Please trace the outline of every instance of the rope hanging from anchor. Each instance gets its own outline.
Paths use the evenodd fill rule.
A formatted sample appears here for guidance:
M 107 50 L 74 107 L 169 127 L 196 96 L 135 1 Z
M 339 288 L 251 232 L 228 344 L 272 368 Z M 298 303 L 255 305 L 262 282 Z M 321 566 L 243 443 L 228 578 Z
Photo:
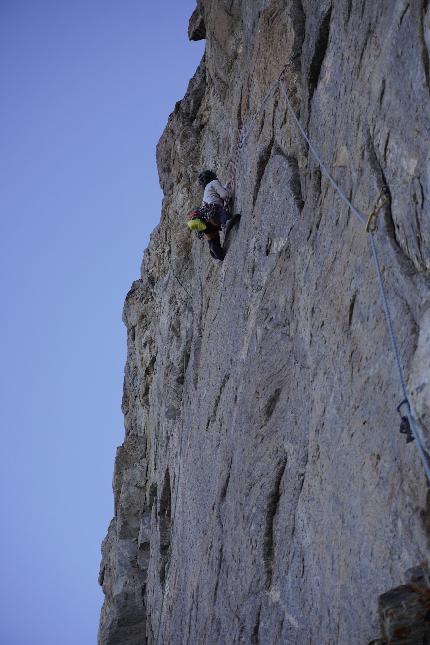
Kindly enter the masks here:
M 388 202 L 389 198 L 386 186 L 382 189 L 374 208 L 367 218 L 353 205 L 334 179 L 316 149 L 313 145 L 296 115 L 286 89 L 283 77 L 288 65 L 281 71 L 279 85 L 293 119 L 317 162 L 337 193 L 356 217 L 361 224 L 365 225 L 365 230 L 368 236 L 373 261 L 376 271 L 379 290 L 386 322 L 387 330 L 397 368 L 403 397 L 399 407 L 406 405 L 406 416 L 402 417 L 401 432 L 406 429 L 406 419 L 408 423 L 411 435 L 415 441 L 427 477 L 430 483 L 430 456 L 427 450 L 424 438 L 413 413 L 410 398 L 408 394 L 399 352 L 397 339 L 394 332 L 391 313 L 383 280 L 374 234 L 374 221 L 377 215 Z

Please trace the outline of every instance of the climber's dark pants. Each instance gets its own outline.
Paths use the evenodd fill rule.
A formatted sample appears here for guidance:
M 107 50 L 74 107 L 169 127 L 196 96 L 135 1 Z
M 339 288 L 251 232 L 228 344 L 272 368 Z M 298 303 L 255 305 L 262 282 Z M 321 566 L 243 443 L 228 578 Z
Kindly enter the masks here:
M 216 259 L 222 261 L 225 256 L 225 251 L 222 249 L 220 241 L 219 233 L 218 233 L 209 240 L 208 240 L 210 252 L 211 256 Z
M 230 212 L 220 207 L 220 208 L 217 214 L 218 218 L 221 228 L 224 228 L 227 222 L 231 217 L 231 216 Z
M 221 220 L 220 213 L 226 213 L 220 206 L 213 209 L 211 217 L 205 220 L 207 227 L 204 234 L 208 242 L 211 256 L 216 259 L 222 261 L 225 256 L 225 251 L 222 249 L 220 240 Z
M 227 222 L 231 217 L 231 213 L 227 210 L 223 208 L 220 204 L 205 204 L 200 210 L 205 218 L 220 228 L 224 228 Z

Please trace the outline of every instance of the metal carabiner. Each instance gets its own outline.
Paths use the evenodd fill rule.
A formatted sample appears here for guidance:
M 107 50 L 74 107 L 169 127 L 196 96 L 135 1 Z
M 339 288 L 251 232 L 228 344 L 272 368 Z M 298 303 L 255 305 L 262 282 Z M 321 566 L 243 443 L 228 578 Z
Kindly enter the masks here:
M 397 411 L 401 419 L 399 431 L 402 434 L 406 435 L 406 443 L 413 442 L 415 439 L 412 433 L 409 420 L 407 416 L 403 416 L 401 412 L 401 407 L 406 404 L 409 408 L 409 403 L 407 399 L 404 399 L 397 407 Z

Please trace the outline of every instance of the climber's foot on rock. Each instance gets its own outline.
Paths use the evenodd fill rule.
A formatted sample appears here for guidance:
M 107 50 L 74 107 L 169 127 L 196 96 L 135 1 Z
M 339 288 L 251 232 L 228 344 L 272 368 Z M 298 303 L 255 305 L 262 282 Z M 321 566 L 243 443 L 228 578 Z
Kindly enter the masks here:
M 241 214 L 234 214 L 228 221 L 226 225 L 225 232 L 225 239 L 227 238 L 229 234 L 233 227 L 239 224 L 241 218 Z

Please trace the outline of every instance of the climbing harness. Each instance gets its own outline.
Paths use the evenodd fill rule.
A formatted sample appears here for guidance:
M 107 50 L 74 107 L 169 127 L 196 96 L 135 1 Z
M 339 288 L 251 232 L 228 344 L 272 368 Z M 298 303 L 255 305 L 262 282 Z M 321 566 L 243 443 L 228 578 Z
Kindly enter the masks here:
M 279 85 L 293 119 L 317 162 L 337 193 L 357 218 L 365 227 L 369 240 L 373 259 L 377 275 L 379 289 L 386 321 L 387 329 L 397 368 L 403 397 L 401 405 L 407 405 L 406 418 L 412 435 L 415 440 L 427 478 L 430 482 L 430 458 L 426 448 L 424 439 L 414 417 L 410 400 L 408 395 L 396 337 L 393 329 L 391 313 L 389 307 L 376 246 L 372 224 L 377 214 L 388 202 L 388 195 L 386 189 L 382 190 L 375 207 L 367 218 L 353 206 L 332 176 L 313 145 L 296 115 L 288 95 L 284 82 L 281 77 Z M 406 428 L 405 422 L 402 428 Z
M 198 209 L 199 217 L 203 219 L 207 224 L 211 218 L 217 218 L 219 214 L 222 209 L 222 205 L 215 203 L 205 203 Z

